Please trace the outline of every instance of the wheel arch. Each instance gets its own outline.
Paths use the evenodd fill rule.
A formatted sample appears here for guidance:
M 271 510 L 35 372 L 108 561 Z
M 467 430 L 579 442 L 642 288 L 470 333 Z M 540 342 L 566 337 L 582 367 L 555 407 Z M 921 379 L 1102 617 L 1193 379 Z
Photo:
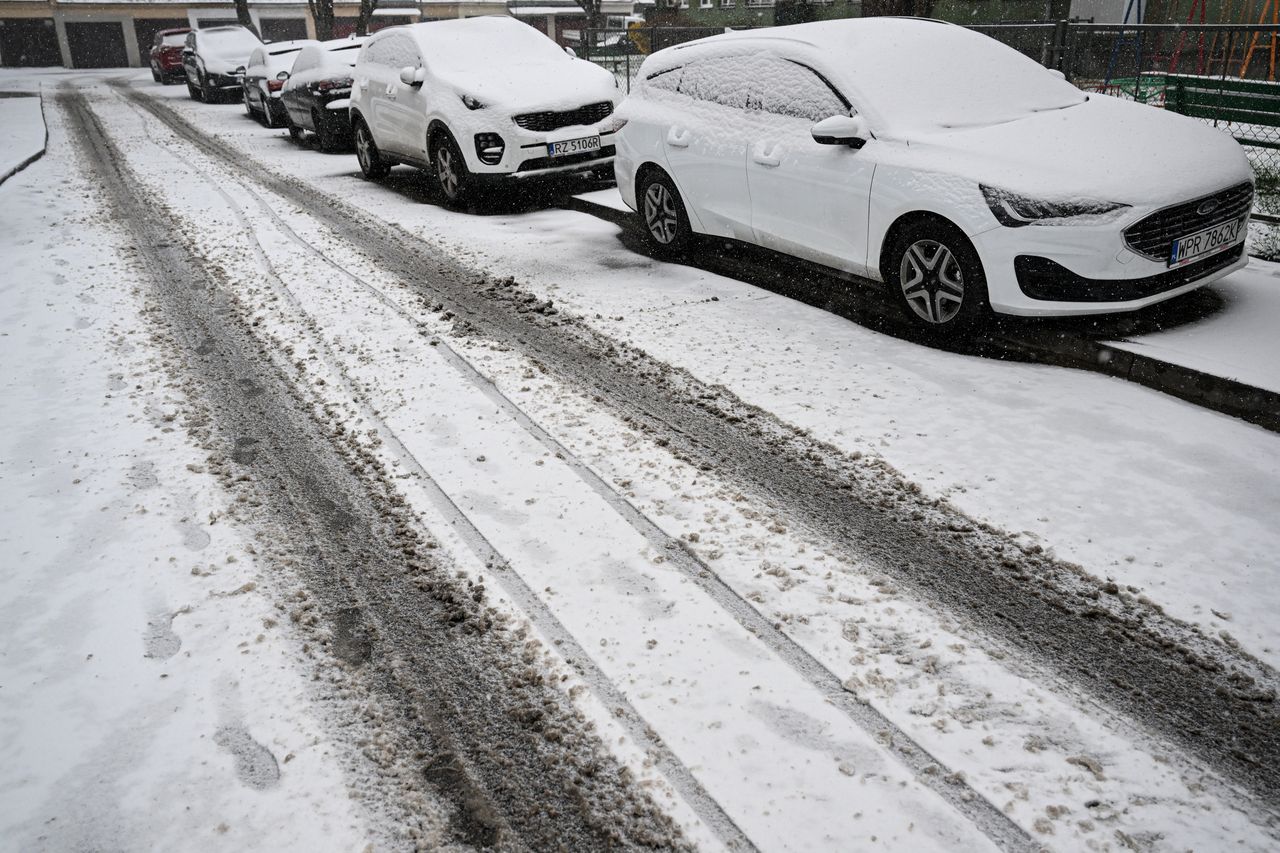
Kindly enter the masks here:
M 691 229 L 698 234 L 706 234 L 696 209 L 691 208 L 688 200 L 689 195 L 673 173 L 662 165 L 652 160 L 645 160 L 637 170 L 633 186 L 634 200 L 636 205 L 635 210 L 640 211 L 640 202 L 639 193 L 645 179 L 655 171 L 664 175 L 672 184 L 678 193 Z
M 907 228 L 913 225 L 932 222 L 943 228 L 952 229 L 963 237 L 972 246 L 972 242 L 962 227 L 949 217 L 932 210 L 919 209 L 900 214 L 885 231 L 878 250 L 878 258 L 874 269 L 880 273 L 881 280 L 887 283 L 892 280 L 892 272 L 889 268 L 893 247 L 899 235 Z

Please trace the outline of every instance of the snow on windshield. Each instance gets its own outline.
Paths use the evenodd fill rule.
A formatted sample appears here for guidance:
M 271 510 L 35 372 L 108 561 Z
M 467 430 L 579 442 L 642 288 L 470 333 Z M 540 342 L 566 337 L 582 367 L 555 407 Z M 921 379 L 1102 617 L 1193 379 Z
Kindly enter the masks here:
M 1016 120 L 1036 113 L 1076 105 L 1087 100 L 1083 93 L 1030 59 L 984 35 L 955 26 L 924 24 L 910 27 L 887 27 L 862 51 L 853 51 L 846 60 L 832 58 L 830 62 L 857 92 L 855 107 L 878 112 L 892 129 L 926 131 L 991 125 Z
M 524 65 L 537 65 L 560 61 L 569 61 L 570 57 L 549 38 L 526 24 L 494 18 L 479 18 L 464 22 L 467 26 L 450 26 L 443 24 L 432 32 L 422 32 L 422 39 L 428 63 L 456 70 L 482 70 Z M 437 25 L 424 23 L 423 29 Z
M 201 41 L 201 47 L 205 50 L 218 54 L 231 55 L 247 55 L 262 43 L 246 29 L 232 29 L 230 30 L 213 30 L 205 32 Z
M 186 37 L 186 33 L 180 33 L 163 36 L 162 46 L 167 47 L 180 47 L 184 45 Z

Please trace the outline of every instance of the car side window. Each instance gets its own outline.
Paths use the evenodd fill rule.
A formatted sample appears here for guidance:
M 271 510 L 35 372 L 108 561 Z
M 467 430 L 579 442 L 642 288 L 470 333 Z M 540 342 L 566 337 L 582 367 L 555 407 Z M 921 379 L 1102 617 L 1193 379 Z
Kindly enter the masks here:
M 194 51 L 196 48 L 196 33 L 193 31 L 187 35 L 185 46 L 185 50 Z
M 774 56 L 752 57 L 754 72 L 750 78 L 752 82 L 748 108 L 778 115 L 817 122 L 836 115 L 851 115 L 850 104 L 824 79 L 812 69 L 798 62 Z
M 383 43 L 386 47 L 387 53 L 387 59 L 384 63 L 395 69 L 407 67 L 416 67 L 421 64 L 416 46 L 413 41 L 400 35 L 386 39 Z
M 685 67 L 681 66 L 675 68 L 662 71 L 651 76 L 646 79 L 646 86 L 665 91 L 674 92 L 679 91 L 679 84 Z
M 741 109 L 747 107 L 747 92 L 755 67 L 752 57 L 744 56 L 710 58 L 689 63 L 684 68 L 684 72 L 679 82 L 678 91 L 697 100 L 707 101 L 729 107 Z

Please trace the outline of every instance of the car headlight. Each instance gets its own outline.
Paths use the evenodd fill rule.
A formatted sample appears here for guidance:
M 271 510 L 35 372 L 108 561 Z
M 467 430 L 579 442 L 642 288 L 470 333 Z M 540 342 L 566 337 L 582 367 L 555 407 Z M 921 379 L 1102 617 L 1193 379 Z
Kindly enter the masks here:
M 486 105 L 475 98 L 467 94 L 462 94 L 460 97 L 465 106 L 470 110 L 476 110 L 483 109 Z
M 1000 223 L 1008 227 L 1019 227 L 1038 224 L 1094 224 L 1097 220 L 1087 221 L 1085 217 L 1099 217 L 1130 207 L 1126 204 L 1085 198 L 1065 200 L 1052 200 L 1034 199 L 1005 190 L 980 184 L 980 189 L 990 209 Z

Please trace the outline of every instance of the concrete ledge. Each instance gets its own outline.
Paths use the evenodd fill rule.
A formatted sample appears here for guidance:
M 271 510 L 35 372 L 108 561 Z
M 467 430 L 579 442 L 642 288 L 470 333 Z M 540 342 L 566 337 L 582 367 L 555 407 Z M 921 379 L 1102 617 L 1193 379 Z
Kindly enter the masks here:
M 0 92 L 0 185 L 44 155 L 47 146 L 48 134 L 43 112 L 43 97 L 37 94 Z

